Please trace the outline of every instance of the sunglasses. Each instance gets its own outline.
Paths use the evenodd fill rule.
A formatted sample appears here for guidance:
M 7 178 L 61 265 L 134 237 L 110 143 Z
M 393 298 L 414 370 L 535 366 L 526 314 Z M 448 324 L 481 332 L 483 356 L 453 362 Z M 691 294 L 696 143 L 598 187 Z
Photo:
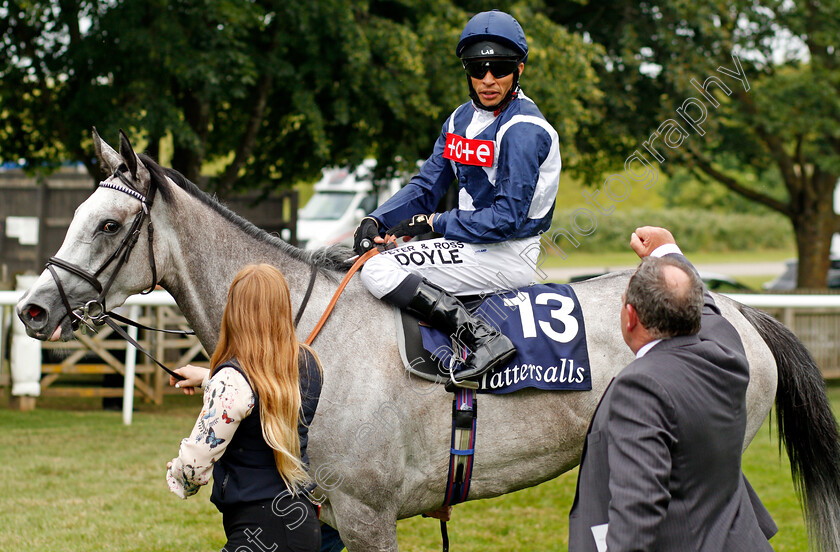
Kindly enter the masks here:
M 470 77 L 477 79 L 483 79 L 487 72 L 490 71 L 494 78 L 499 79 L 508 76 L 517 69 L 519 62 L 515 60 L 475 60 L 462 63 L 465 70 Z

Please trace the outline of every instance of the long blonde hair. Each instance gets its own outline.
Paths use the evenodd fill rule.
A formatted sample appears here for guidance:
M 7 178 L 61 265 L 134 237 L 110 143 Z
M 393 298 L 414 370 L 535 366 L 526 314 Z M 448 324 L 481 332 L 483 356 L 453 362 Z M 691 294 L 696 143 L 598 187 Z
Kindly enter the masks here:
M 316 359 L 313 351 L 298 341 L 293 324 L 291 301 L 287 282 L 278 269 L 266 264 L 246 265 L 235 277 L 230 287 L 222 321 L 219 341 L 211 359 L 213 373 L 224 362 L 236 358 L 259 399 L 259 409 L 263 438 L 273 450 L 276 466 L 290 492 L 297 492 L 310 480 L 300 459 L 300 442 L 298 430 L 301 412 L 301 398 L 299 382 L 298 356 L 301 346 L 310 351 Z

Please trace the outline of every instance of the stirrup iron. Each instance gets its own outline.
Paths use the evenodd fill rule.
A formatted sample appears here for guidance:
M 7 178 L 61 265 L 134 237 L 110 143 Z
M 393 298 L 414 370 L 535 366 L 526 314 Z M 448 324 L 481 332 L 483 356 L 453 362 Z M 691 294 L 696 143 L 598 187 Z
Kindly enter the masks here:
M 479 382 L 474 380 L 465 379 L 461 380 L 457 380 L 455 377 L 455 367 L 460 364 L 453 355 L 450 359 L 449 368 L 449 381 L 447 384 L 447 388 L 450 385 L 460 388 L 475 389 L 479 389 Z

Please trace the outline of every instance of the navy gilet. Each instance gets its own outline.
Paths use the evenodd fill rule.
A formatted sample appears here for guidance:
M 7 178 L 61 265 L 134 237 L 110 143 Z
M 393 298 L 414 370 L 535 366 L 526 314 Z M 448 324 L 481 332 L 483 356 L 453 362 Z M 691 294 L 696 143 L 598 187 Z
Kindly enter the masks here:
M 215 464 L 213 470 L 213 486 L 210 500 L 222 512 L 226 506 L 241 503 L 272 499 L 286 492 L 286 486 L 276 467 L 273 451 L 263 438 L 260 420 L 259 398 L 254 391 L 255 402 L 250 415 L 241 420 L 223 455 Z M 302 463 L 308 468 L 308 456 L 306 450 L 308 442 L 308 427 L 311 423 L 317 407 L 322 385 L 320 370 L 310 351 L 300 348 L 298 365 L 301 394 L 301 422 L 298 427 Z M 238 370 L 250 385 L 249 379 L 234 359 L 220 366 Z

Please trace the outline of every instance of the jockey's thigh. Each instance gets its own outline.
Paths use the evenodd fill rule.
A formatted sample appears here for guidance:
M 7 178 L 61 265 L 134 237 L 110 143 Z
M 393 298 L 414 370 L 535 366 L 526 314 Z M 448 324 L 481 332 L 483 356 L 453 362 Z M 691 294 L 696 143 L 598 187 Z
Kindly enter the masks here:
M 361 273 L 362 282 L 369 291 L 378 298 L 382 298 L 397 287 L 409 274 L 414 273 L 435 284 L 455 295 L 472 295 L 514 289 L 529 285 L 535 277 L 535 267 L 524 252 L 539 242 L 539 236 L 534 237 L 491 244 L 471 244 L 442 238 L 406 243 L 397 248 L 382 252 L 366 262 Z

